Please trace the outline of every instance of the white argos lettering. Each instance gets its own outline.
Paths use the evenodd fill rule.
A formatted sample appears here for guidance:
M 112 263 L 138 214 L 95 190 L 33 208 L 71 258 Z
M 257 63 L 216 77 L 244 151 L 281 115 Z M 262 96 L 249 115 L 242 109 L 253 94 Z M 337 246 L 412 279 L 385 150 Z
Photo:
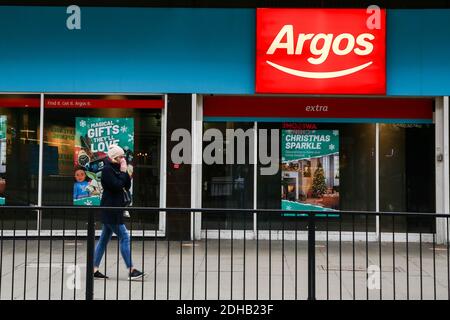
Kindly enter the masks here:
M 372 52 L 374 48 L 371 41 L 375 39 L 374 35 L 370 33 L 362 33 L 355 38 L 351 33 L 344 33 L 336 35 L 329 33 L 308 34 L 302 33 L 298 34 L 296 44 L 294 44 L 294 32 L 293 25 L 284 25 L 275 37 L 266 53 L 271 56 L 279 49 L 285 49 L 287 55 L 302 55 L 304 50 L 305 44 L 309 41 L 309 52 L 314 56 L 308 57 L 307 61 L 312 64 L 321 64 L 327 60 L 331 50 L 335 55 L 343 56 L 353 52 L 357 55 L 362 56 L 368 55 Z
M 359 48 L 355 48 L 354 52 L 358 55 L 362 56 L 365 55 L 369 55 L 373 50 L 373 44 L 365 39 L 371 40 L 375 40 L 375 36 L 369 33 L 364 33 L 362 34 L 361 34 L 357 37 L 356 42 L 359 46 L 364 47 L 364 50 L 363 50 Z
M 293 54 L 294 52 L 294 42 L 293 25 L 285 25 L 279 32 L 273 41 L 267 52 L 267 54 L 272 54 L 278 49 L 287 49 L 287 54 Z M 287 41 L 285 42 L 281 42 L 285 35 L 286 35 L 287 39 Z
M 356 36 L 349 33 L 336 34 L 328 33 L 320 33 L 316 34 L 308 33 L 298 33 L 296 44 L 294 41 L 294 30 L 293 25 L 288 24 L 283 26 L 274 39 L 266 53 L 268 55 L 273 55 L 278 49 L 285 50 L 286 55 L 292 55 L 301 56 L 302 54 L 311 55 L 305 59 L 312 65 L 319 65 L 325 62 L 332 51 L 336 56 L 344 56 L 353 53 L 359 56 L 367 56 L 373 52 L 374 46 L 372 42 L 376 37 L 370 33 L 363 33 Z M 311 71 L 293 69 L 267 60 L 266 63 L 283 72 L 296 76 L 305 78 L 318 79 L 336 78 L 352 74 L 370 66 L 374 62 L 370 61 L 350 68 L 339 70 L 317 72 Z M 303 49 L 309 44 L 309 50 Z
M 313 38 L 310 45 L 310 49 L 311 53 L 317 56 L 317 55 L 320 57 L 316 58 L 311 57 L 306 60 L 312 64 L 322 64 L 327 58 L 329 54 L 333 41 L 333 34 L 326 34 L 320 33 L 313 37 Z M 323 44 L 321 48 L 319 50 L 318 45 L 318 44 L 320 40 L 323 40 Z
M 298 55 L 302 54 L 303 46 L 306 40 L 311 40 L 314 36 L 314 34 L 305 34 L 301 33 L 303 34 L 299 34 L 298 38 L 297 45 L 295 52 L 296 55 Z
M 347 33 L 343 33 L 343 34 L 338 35 L 335 39 L 333 43 L 333 52 L 337 55 L 346 55 L 350 53 L 354 47 L 355 43 L 355 39 L 354 38 L 351 34 Z M 346 47 L 343 49 L 340 48 L 341 43 L 344 38 L 347 42 Z

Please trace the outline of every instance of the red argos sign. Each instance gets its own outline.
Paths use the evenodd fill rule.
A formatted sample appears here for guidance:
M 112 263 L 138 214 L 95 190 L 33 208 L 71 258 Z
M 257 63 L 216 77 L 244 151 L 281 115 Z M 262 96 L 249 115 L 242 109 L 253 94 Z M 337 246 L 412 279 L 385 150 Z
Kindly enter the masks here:
M 386 14 L 385 10 L 373 11 L 368 12 L 364 9 L 257 9 L 256 93 L 293 93 L 316 94 L 385 94 L 386 89 L 385 70 L 385 22 Z

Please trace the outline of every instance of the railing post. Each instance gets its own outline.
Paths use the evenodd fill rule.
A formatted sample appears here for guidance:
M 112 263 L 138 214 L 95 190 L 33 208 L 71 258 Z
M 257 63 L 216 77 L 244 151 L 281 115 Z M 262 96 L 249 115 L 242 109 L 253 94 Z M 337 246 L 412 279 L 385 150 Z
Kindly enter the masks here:
M 315 214 L 309 211 L 308 216 L 308 300 L 316 300 L 316 295 L 315 293 L 316 289 L 316 278 L 315 269 L 316 265 L 315 260 Z
M 86 300 L 93 300 L 94 296 L 94 275 L 93 277 L 94 269 L 94 261 L 95 239 L 95 216 L 93 210 L 89 210 L 88 213 L 87 239 L 87 254 L 86 277 L 86 291 L 85 296 Z

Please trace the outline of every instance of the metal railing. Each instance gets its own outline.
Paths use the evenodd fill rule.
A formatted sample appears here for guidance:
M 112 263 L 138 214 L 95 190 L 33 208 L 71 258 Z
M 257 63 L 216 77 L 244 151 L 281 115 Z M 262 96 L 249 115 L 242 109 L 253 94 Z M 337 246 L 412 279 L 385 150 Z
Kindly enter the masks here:
M 318 212 L 240 209 L 144 208 L 56 207 L 5 207 L 0 207 L 0 299 L 104 299 L 225 300 L 376 299 L 450 299 L 449 238 L 449 218 L 448 214 L 342 211 Z M 96 222 L 96 213 L 104 209 L 129 210 L 131 216 L 125 220 L 131 240 L 129 249 L 136 268 L 141 270 L 147 275 L 137 281 L 130 280 L 122 260 L 119 239 L 110 241 L 98 270 L 111 278 L 94 281 L 94 255 L 96 238 L 99 234 L 101 223 Z M 156 221 L 162 211 L 167 215 L 201 213 L 204 220 L 210 215 L 225 213 L 232 217 L 226 226 L 217 218 L 217 227 L 211 227 L 211 221 L 194 237 L 175 240 L 162 237 Z M 384 232 L 378 233 L 372 224 L 384 221 Z M 242 219 L 243 215 L 259 217 L 254 224 Z M 442 227 L 439 244 L 436 239 L 437 219 Z M 192 220 L 192 231 L 200 221 Z

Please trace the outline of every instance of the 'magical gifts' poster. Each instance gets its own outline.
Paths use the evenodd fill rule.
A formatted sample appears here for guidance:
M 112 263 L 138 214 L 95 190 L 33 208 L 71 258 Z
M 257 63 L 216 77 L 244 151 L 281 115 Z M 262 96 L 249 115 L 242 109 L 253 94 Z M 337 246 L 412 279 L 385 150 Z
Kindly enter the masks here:
M 101 172 L 104 165 L 104 161 L 107 156 L 108 147 L 112 144 L 118 145 L 124 149 L 129 172 L 132 172 L 132 163 L 134 148 L 134 118 L 97 118 L 77 117 L 76 120 L 74 166 L 74 177 L 73 200 L 74 205 L 84 205 L 82 206 L 100 205 L 100 202 L 103 189 L 101 185 Z

